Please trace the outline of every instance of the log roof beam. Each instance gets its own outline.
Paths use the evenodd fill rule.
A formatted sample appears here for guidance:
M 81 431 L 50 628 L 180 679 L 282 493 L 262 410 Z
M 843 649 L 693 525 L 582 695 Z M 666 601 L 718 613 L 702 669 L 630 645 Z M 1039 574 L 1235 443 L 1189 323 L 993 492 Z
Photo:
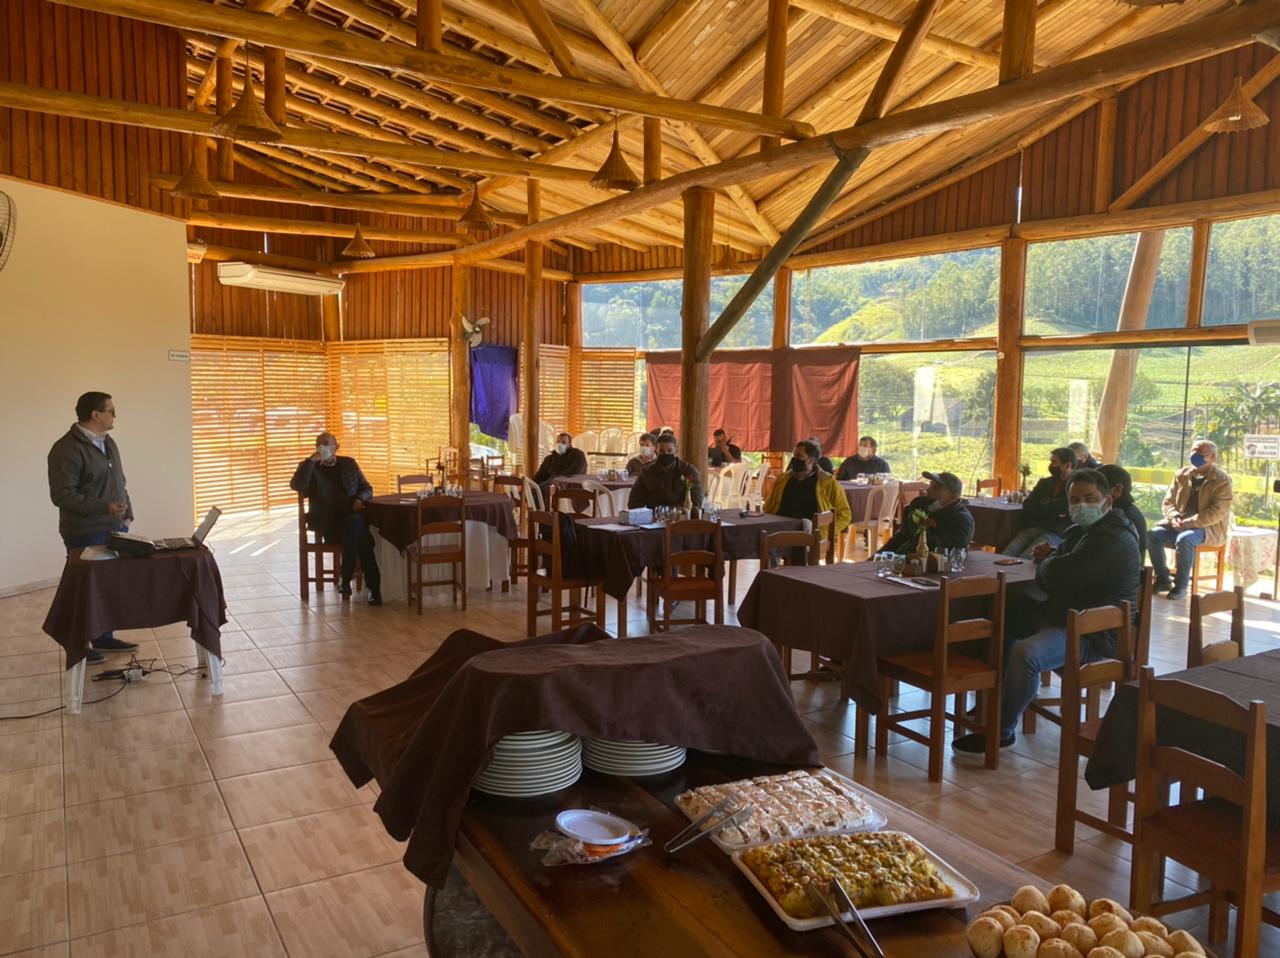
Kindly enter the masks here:
M 546 10 L 541 0 L 514 0 L 532 31 L 542 47 L 551 58 L 561 76 L 587 81 L 587 76 L 577 64 L 560 31 Z

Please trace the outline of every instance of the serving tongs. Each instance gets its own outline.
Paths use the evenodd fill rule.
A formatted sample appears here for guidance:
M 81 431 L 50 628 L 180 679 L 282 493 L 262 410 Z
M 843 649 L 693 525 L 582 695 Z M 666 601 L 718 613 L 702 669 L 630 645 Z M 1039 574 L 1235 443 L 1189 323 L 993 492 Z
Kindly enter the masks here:
M 674 854 L 711 835 L 749 815 L 753 807 L 749 803 L 730 810 L 734 798 L 726 797 L 672 838 L 663 847 L 668 854 Z M 721 816 L 703 829 L 702 825 L 717 816 Z
M 831 881 L 831 892 L 836 901 L 843 909 L 851 914 L 852 922 L 857 929 L 863 940 L 870 958 L 885 958 L 884 953 L 869 929 L 853 901 L 837 877 L 833 877 Z
M 837 879 L 833 878 L 827 888 L 831 898 L 816 885 L 808 885 L 808 892 L 811 898 L 819 903 L 841 932 L 854 946 L 858 953 L 865 958 L 886 958 L 875 939 L 871 934 L 853 902 Z M 843 919 L 842 911 L 850 911 L 853 927 Z

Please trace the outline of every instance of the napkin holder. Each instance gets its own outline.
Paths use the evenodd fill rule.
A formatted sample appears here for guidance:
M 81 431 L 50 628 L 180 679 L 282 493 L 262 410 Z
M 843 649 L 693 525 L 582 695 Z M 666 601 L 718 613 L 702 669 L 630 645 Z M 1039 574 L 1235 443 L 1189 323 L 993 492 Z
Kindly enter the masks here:
M 633 508 L 620 510 L 619 521 L 624 524 L 633 525 L 641 525 L 648 524 L 653 522 L 653 513 L 652 508 Z
M 930 552 L 921 559 L 913 556 L 904 564 L 902 575 L 910 577 L 941 573 L 947 573 L 949 569 L 949 562 L 946 556 L 940 553 Z

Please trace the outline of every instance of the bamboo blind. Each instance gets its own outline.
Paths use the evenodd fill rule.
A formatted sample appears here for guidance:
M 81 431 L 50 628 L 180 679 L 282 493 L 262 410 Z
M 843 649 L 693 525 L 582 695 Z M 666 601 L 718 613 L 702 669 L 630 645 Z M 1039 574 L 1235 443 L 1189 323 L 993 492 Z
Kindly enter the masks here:
M 568 395 L 569 351 L 567 346 L 542 343 L 539 348 L 538 384 L 539 388 L 539 420 L 546 422 L 558 431 L 567 429 L 569 421 Z M 521 346 L 519 364 L 518 385 L 520 408 L 524 414 L 524 373 L 523 348 Z M 526 424 L 532 418 L 525 415 Z M 531 424 L 533 428 L 537 427 L 536 421 Z
M 582 429 L 597 431 L 610 427 L 616 427 L 629 434 L 634 428 L 636 409 L 636 387 L 637 351 L 633 348 L 620 349 L 584 349 L 581 353 L 581 386 L 577 404 L 578 419 Z

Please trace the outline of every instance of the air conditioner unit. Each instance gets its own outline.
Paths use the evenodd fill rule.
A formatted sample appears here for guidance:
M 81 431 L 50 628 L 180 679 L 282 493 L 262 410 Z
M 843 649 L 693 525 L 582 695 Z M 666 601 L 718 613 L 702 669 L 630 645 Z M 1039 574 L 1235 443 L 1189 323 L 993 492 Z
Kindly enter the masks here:
M 217 268 L 219 281 L 224 285 L 254 288 L 280 292 L 320 296 L 337 294 L 344 288 L 344 281 L 340 278 L 240 262 L 221 262 Z
M 1248 325 L 1248 340 L 1250 344 L 1271 346 L 1280 345 L 1280 319 L 1252 321 Z

